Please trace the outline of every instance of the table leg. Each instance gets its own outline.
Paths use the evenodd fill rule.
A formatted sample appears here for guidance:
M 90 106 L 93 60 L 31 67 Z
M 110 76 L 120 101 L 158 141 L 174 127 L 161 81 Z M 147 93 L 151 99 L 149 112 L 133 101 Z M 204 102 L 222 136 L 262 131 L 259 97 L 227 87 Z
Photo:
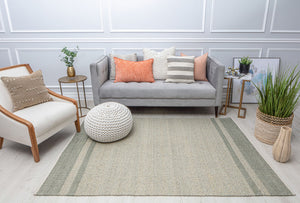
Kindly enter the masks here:
M 232 80 L 231 78 L 227 78 L 228 82 L 227 83 L 227 87 L 226 100 L 225 105 L 223 105 L 221 110 L 219 114 L 222 115 L 226 115 L 227 111 L 227 107 L 229 106 L 230 98 L 230 92 L 231 88 Z M 224 107 L 224 112 L 222 112 L 222 111 Z
M 62 88 L 61 83 L 62 82 L 59 82 L 60 90 L 62 97 L 63 95 Z
M 85 104 L 85 108 L 87 108 L 86 94 L 85 89 L 84 81 L 82 81 L 83 87 L 84 98 Z
M 80 110 L 80 114 L 82 118 L 82 110 L 80 98 L 79 90 L 78 86 L 78 82 L 76 82 L 77 93 L 79 106 L 78 107 Z
M 239 107 L 238 112 L 238 117 L 241 118 L 245 118 L 246 116 L 246 109 L 244 108 L 242 108 L 242 104 L 244 91 L 245 83 L 247 81 L 243 80 L 242 85 L 240 99 Z M 241 116 L 240 114 L 240 110 L 243 109 L 244 111 L 244 116 Z

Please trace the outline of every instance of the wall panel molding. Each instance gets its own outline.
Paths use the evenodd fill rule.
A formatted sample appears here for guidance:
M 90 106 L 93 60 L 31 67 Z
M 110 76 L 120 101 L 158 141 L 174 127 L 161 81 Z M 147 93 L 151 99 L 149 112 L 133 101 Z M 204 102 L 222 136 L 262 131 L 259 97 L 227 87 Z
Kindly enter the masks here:
M 300 43 L 300 38 L 65 38 L 60 37 L 56 38 L 1 38 L 0 43 L 55 43 L 53 42 L 62 43 L 95 43 L 142 43 L 140 42 L 147 43 L 155 43 L 153 42 L 162 43 L 166 43 L 170 42 L 179 43 L 198 43 L 196 42 L 203 43 Z
M 266 54 L 268 58 L 270 56 L 270 52 L 273 51 L 299 51 L 300 53 L 300 48 L 268 48 L 267 50 L 267 54 Z
M 215 50 L 218 51 L 223 51 L 221 50 L 227 51 L 225 50 L 232 51 L 239 51 L 237 50 L 245 51 L 249 50 L 250 51 L 259 51 L 259 56 L 257 57 L 261 57 L 262 55 L 262 48 L 209 48 L 209 52 L 208 50 L 209 55 L 211 55 L 211 52 Z
M 202 11 L 202 24 L 201 29 L 115 29 L 113 28 L 112 15 L 112 10 L 111 1 L 108 2 L 108 20 L 109 28 L 111 33 L 201 33 L 205 31 L 205 25 L 206 11 L 206 7 L 207 3 L 205 2 L 208 0 L 203 0 Z
M 10 50 L 10 48 L 0 48 L 0 52 L 2 50 L 3 51 L 7 51 L 7 53 L 10 65 L 11 67 L 13 65 L 12 56 Z
M 276 11 L 278 3 L 278 0 L 274 0 L 275 2 L 274 1 L 274 5 L 271 21 L 271 27 L 270 32 L 273 33 L 300 33 L 300 30 L 288 30 L 286 29 L 282 30 L 278 30 L 274 29 L 274 25 L 275 21 Z
M 101 19 L 100 24 L 100 28 L 98 29 L 54 29 L 50 30 L 38 29 L 25 29 L 17 30 L 19 29 L 14 29 L 13 24 L 11 18 L 10 11 L 7 0 L 4 0 L 4 5 L 7 15 L 8 22 L 9 28 L 11 33 L 67 33 L 84 33 L 88 32 L 97 33 L 102 33 L 104 32 L 104 28 L 103 9 L 103 0 L 101 0 L 100 5 L 99 11 Z
M 55 50 L 59 51 L 63 48 L 45 48 L 47 47 L 39 48 L 34 47 L 30 48 L 26 47 L 27 48 L 15 48 L 15 53 L 17 60 L 18 63 L 20 63 L 20 60 L 19 51 L 26 51 L 26 50 L 30 51 L 34 50 L 33 51 L 37 50 L 44 51 L 51 50 Z M 104 48 L 80 48 L 80 50 L 88 50 L 86 51 L 92 50 L 90 51 L 96 50 L 103 51 L 104 54 L 106 54 L 106 49 Z
M 213 24 L 215 20 L 214 21 L 215 8 L 216 0 L 212 0 L 211 9 L 211 13 L 210 28 L 210 32 L 215 33 L 213 32 L 219 33 L 217 32 L 224 33 L 248 33 L 246 32 L 252 33 L 259 32 L 257 33 L 265 32 L 266 25 L 268 12 L 269 8 L 269 1 L 271 0 L 264 0 L 266 1 L 265 5 L 264 16 L 262 23 L 262 28 L 260 29 L 215 29 L 213 28 Z M 225 10 L 224 12 L 226 12 Z
M 4 33 L 5 31 L 4 21 L 3 18 L 1 10 L 0 11 L 0 25 L 1 25 L 0 29 L 0 33 Z

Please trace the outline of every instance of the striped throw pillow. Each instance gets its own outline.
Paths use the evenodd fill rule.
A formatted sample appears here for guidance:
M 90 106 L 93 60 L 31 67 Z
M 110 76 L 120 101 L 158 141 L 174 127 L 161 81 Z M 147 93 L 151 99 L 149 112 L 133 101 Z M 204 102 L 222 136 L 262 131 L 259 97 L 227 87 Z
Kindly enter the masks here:
M 195 82 L 194 79 L 194 56 L 170 56 L 167 58 L 168 64 L 168 69 L 166 82 L 175 83 L 191 83 Z

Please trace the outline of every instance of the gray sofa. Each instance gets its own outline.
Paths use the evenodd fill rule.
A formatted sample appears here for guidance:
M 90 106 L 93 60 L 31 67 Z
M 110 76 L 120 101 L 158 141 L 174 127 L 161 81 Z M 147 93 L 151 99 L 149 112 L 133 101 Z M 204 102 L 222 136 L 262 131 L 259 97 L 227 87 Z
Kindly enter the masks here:
M 102 56 L 99 60 L 91 64 L 90 65 L 91 78 L 94 104 L 97 105 L 104 102 L 113 101 L 129 106 L 157 106 L 164 107 L 168 106 L 171 107 L 175 106 L 180 107 L 215 107 L 215 113 L 217 118 L 218 109 L 221 105 L 224 74 L 225 67 L 215 59 L 208 57 L 207 62 L 207 74 L 208 82 L 204 81 L 197 81 L 191 84 L 179 83 L 167 83 L 162 80 L 157 80 L 153 83 L 149 83 L 143 82 L 139 83 L 135 82 L 123 83 L 114 83 L 113 80 L 109 80 L 110 64 L 108 56 Z M 143 60 L 140 56 L 138 60 Z

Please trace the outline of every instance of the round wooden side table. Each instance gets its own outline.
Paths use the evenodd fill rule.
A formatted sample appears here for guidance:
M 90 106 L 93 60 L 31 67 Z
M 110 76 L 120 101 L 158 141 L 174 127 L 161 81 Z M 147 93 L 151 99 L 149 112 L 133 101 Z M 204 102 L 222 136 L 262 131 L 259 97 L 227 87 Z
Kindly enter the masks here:
M 62 96 L 63 94 L 62 87 L 62 83 L 75 83 L 76 85 L 78 101 L 78 107 L 80 111 L 80 117 L 82 117 L 87 116 L 82 114 L 82 108 L 90 110 L 90 108 L 88 108 L 86 98 L 85 87 L 84 82 L 87 78 L 86 76 L 82 75 L 77 75 L 73 77 L 67 77 L 69 76 L 62 77 L 58 79 L 59 84 L 61 93 Z M 84 99 L 85 106 L 82 106 L 81 104 L 80 93 L 78 83 L 79 83 L 82 82 L 82 86 Z

